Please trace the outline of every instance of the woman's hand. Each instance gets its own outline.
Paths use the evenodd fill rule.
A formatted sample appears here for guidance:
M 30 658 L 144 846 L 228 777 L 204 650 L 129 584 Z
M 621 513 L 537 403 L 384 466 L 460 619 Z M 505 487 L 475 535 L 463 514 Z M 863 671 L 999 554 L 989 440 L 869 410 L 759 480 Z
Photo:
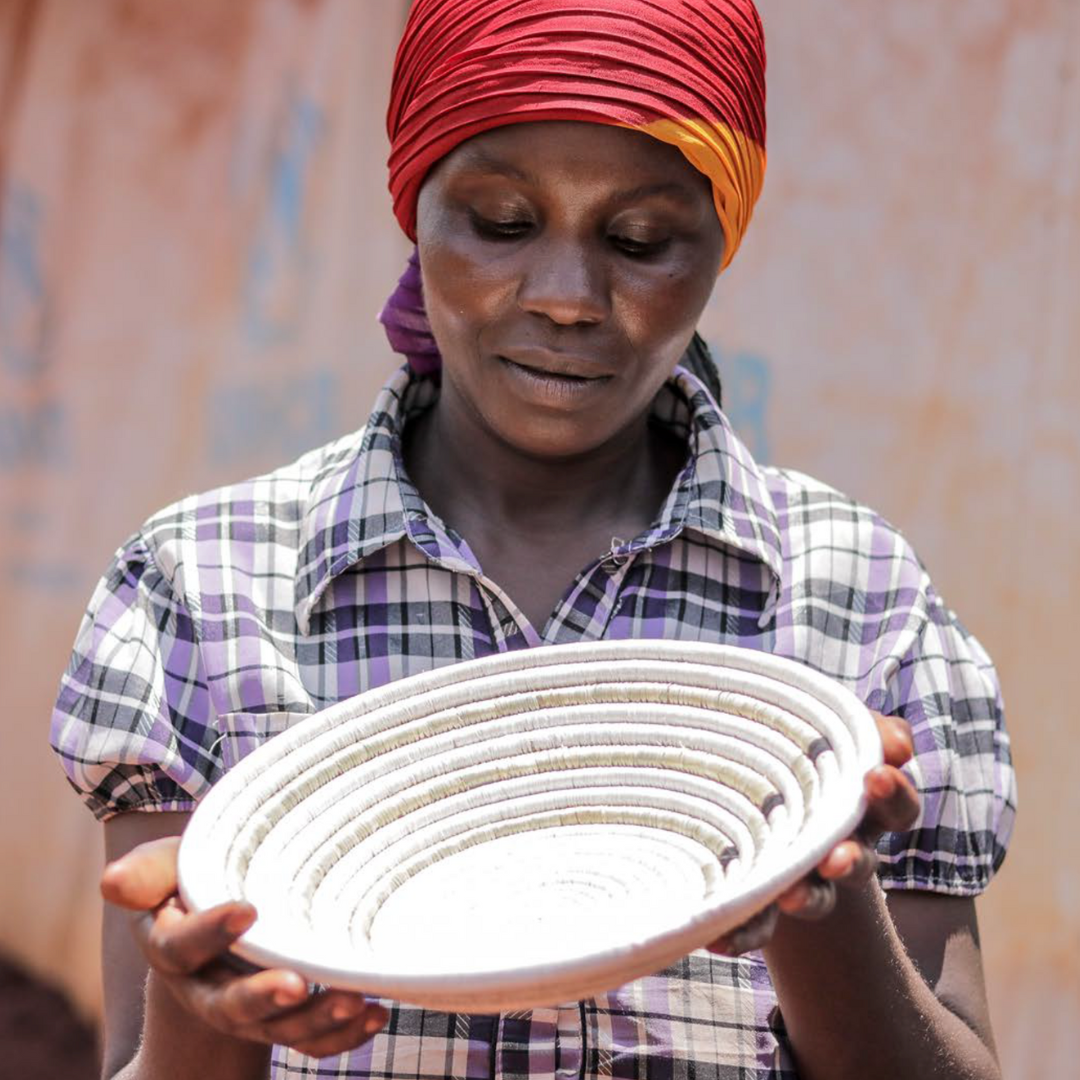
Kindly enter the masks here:
M 316 1058 L 348 1051 L 368 1040 L 386 1024 L 387 1014 L 379 1005 L 367 1002 L 363 995 L 338 990 L 310 993 L 302 976 L 286 970 L 245 970 L 245 965 L 228 952 L 229 946 L 254 923 L 257 914 L 249 903 L 227 903 L 197 915 L 186 912 L 177 895 L 177 855 L 180 838 L 172 837 L 142 844 L 104 869 L 100 890 L 107 901 L 132 911 L 132 930 L 153 971 L 185 1008 L 218 1032 L 241 1040 L 288 1046 Z
M 811 874 L 805 877 L 750 921 L 708 946 L 709 951 L 731 956 L 763 948 L 769 941 L 780 915 L 812 920 L 824 918 L 835 906 L 838 887 L 864 887 L 874 875 L 877 866 L 876 841 L 886 832 L 906 830 L 916 821 L 920 806 L 918 794 L 910 779 L 899 770 L 913 755 L 910 727 L 903 720 L 873 712 L 883 744 L 884 763 L 867 774 L 865 781 L 868 804 L 862 823 L 853 835 L 833 848 Z

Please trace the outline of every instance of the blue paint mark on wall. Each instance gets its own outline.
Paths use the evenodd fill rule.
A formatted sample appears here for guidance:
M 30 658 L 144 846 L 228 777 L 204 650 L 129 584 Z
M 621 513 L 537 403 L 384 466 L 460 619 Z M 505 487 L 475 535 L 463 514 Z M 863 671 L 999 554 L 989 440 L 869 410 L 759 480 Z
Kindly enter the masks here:
M 12 181 L 4 192 L 0 213 L 0 377 L 13 382 L 17 392 L 0 390 L 0 470 L 37 466 L 58 466 L 69 460 L 70 450 L 65 404 L 51 395 L 43 396 L 40 379 L 49 365 L 50 304 L 41 250 L 45 212 L 37 194 L 24 184 Z
M 336 434 L 338 379 L 331 371 L 321 371 L 280 381 L 269 385 L 262 381 L 219 389 L 210 397 L 208 419 L 209 442 L 208 453 L 214 465 L 228 465 L 256 458 L 278 464 L 325 443 Z
M 70 459 L 70 445 L 66 407 L 58 400 L 47 400 L 28 407 L 0 403 L 0 469 L 11 469 L 36 466 L 53 467 L 64 466 Z
M 48 297 L 41 255 L 41 241 L 44 213 L 39 197 L 23 184 L 12 182 L 5 192 L 0 210 L 0 367 L 17 377 L 30 378 L 39 374 L 47 364 L 50 321 Z
M 306 293 L 306 280 L 311 269 L 303 231 L 303 220 L 308 180 L 313 159 L 323 140 L 327 124 L 324 112 L 313 100 L 294 94 L 290 97 L 280 128 L 279 142 L 270 162 L 266 206 L 249 251 L 243 298 L 244 319 L 249 342 L 259 349 L 289 342 L 295 338 Z
M 720 347 L 710 342 L 710 350 L 720 369 L 724 396 L 724 410 L 736 432 L 758 462 L 765 463 L 769 461 L 771 453 L 768 431 L 768 420 L 771 391 L 771 374 L 768 362 L 757 354 L 746 352 L 728 354 Z
M 48 525 L 49 517 L 44 509 L 35 505 L 23 503 L 16 503 L 7 508 L 0 523 L 6 525 L 15 533 L 31 534 L 42 531 Z
M 7 578 L 16 586 L 44 593 L 59 594 L 82 593 L 86 591 L 86 583 L 82 570 L 74 564 L 16 561 L 7 566 Z

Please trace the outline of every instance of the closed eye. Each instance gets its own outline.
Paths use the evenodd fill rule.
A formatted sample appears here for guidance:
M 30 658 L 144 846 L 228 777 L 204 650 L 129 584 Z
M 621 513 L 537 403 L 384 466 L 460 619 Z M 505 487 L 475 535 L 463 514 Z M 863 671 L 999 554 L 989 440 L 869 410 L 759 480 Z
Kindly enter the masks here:
M 472 226 L 475 232 L 485 239 L 500 240 L 515 240 L 523 238 L 531 230 L 533 222 L 526 219 L 508 219 L 498 220 L 485 218 L 470 209 L 469 215 Z
M 628 236 L 610 236 L 610 242 L 624 254 L 633 258 L 643 259 L 661 254 L 669 247 L 671 242 L 670 238 L 648 242 Z

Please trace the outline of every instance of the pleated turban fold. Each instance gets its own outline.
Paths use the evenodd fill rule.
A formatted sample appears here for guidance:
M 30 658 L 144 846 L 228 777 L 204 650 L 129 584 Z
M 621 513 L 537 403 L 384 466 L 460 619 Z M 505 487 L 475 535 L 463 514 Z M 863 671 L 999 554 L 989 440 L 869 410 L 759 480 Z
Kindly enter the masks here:
M 594 122 L 637 130 L 678 148 L 712 183 L 715 204 L 725 237 L 724 268 L 731 262 L 744 236 L 765 175 L 765 55 L 763 29 L 752 0 L 415 0 L 396 58 L 388 117 L 390 186 L 396 217 L 407 235 L 415 241 L 418 193 L 430 169 L 460 143 L 484 131 L 514 123 L 553 120 Z M 420 367 L 402 336 L 425 329 L 416 260 L 382 316 L 393 343 Z

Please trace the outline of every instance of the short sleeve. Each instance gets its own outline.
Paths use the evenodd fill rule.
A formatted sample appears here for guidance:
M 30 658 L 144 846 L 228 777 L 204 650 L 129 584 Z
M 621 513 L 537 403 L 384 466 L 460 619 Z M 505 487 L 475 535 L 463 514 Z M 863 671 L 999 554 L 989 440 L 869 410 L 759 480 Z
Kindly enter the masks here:
M 907 768 L 917 785 L 922 803 L 920 816 L 911 832 L 886 834 L 879 844 L 879 877 L 885 889 L 919 889 L 960 896 L 980 894 L 1002 863 L 1012 831 L 1016 807 L 1016 784 L 997 677 L 988 655 L 927 582 L 925 624 L 887 682 L 883 695 L 871 695 L 870 707 L 909 721 L 916 754 Z
M 190 810 L 221 772 L 213 714 L 191 616 L 153 560 L 145 541 L 137 533 L 122 546 L 96 589 L 81 624 L 52 717 L 51 742 L 59 756 L 69 781 L 100 820 L 131 810 Z

